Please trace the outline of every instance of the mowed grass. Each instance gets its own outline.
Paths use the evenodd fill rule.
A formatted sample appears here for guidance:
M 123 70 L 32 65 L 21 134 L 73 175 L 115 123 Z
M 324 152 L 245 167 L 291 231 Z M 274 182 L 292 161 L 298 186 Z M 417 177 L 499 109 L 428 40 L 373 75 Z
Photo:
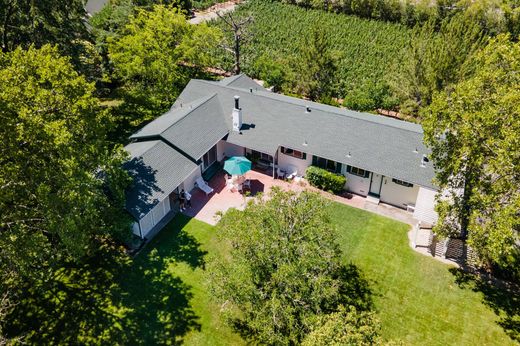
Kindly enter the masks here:
M 468 288 L 460 288 L 449 266 L 415 252 L 409 247 L 407 234 L 409 226 L 402 223 L 343 205 L 333 204 L 330 208 L 331 220 L 337 225 L 341 247 L 346 261 L 351 261 L 363 271 L 370 282 L 374 295 L 375 306 L 382 324 L 382 334 L 385 339 L 399 339 L 410 345 L 509 345 L 514 343 L 497 323 L 498 317 L 489 307 L 483 304 L 483 295 Z
M 498 317 L 482 301 L 482 295 L 467 288 L 459 288 L 449 266 L 414 252 L 408 245 L 407 225 L 361 210 L 335 203 L 330 206 L 330 215 L 338 230 L 338 240 L 344 253 L 345 263 L 352 262 L 360 268 L 370 282 L 374 297 L 375 308 L 382 323 L 382 334 L 385 339 L 399 339 L 408 345 L 508 345 L 513 343 L 497 323 Z M 126 281 L 127 299 L 139 299 L 143 295 L 148 298 L 141 303 L 133 301 L 133 305 L 141 305 L 140 315 L 133 316 L 142 339 L 137 342 L 144 344 L 168 343 L 177 340 L 189 345 L 240 345 L 246 343 L 226 325 L 219 313 L 220 307 L 212 301 L 207 285 L 204 269 L 204 259 L 208 253 L 217 253 L 215 228 L 202 222 L 178 215 L 135 260 Z

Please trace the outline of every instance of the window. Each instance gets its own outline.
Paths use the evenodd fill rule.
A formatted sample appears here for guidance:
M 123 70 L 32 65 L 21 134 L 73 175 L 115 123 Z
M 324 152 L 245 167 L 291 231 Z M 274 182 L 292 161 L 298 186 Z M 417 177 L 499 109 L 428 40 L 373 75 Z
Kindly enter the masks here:
M 306 153 L 292 149 L 284 147 L 281 147 L 281 152 L 286 155 L 295 157 L 301 159 L 306 159 Z
M 331 160 L 316 156 L 313 155 L 312 161 L 312 165 L 315 166 L 337 173 L 341 173 L 342 165 L 341 163 Z
M 252 151 L 252 156 L 269 162 L 273 162 L 273 158 L 271 155 L 260 152 L 253 150 Z
M 413 187 L 414 185 L 410 183 L 400 180 L 396 179 L 392 179 L 392 183 L 393 182 L 396 184 L 401 185 L 407 187 Z
M 354 175 L 366 178 L 368 178 L 370 173 L 369 171 L 352 166 L 347 166 L 347 172 Z

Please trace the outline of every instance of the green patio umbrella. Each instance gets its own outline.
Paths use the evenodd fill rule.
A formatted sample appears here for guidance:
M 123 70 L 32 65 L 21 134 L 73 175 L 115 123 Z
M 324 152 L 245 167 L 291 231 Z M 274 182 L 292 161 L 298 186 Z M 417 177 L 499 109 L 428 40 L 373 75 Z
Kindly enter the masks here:
M 247 171 L 251 170 L 251 165 L 252 165 L 251 161 L 244 157 L 240 156 L 235 156 L 225 161 L 224 166 L 224 170 L 230 174 L 233 175 L 242 175 L 246 173 Z

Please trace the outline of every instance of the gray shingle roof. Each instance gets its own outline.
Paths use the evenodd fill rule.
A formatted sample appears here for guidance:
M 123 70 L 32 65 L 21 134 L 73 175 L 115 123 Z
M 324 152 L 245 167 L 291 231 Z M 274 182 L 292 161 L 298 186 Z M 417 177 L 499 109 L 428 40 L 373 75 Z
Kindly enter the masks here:
M 421 156 L 430 153 L 422 143 L 423 133 L 420 125 L 371 114 L 357 112 L 263 91 L 253 91 L 201 80 L 192 80 L 178 98 L 177 103 L 191 102 L 208 95 L 216 95 L 224 112 L 219 119 L 225 119 L 227 128 L 231 130 L 231 115 L 234 94 L 240 96 L 240 105 L 242 109 L 244 125 L 240 133 L 230 131 L 227 140 L 231 143 L 273 154 L 279 146 L 285 146 L 319 156 L 424 186 L 433 187 L 432 180 L 434 173 L 432 165 L 421 167 Z M 306 113 L 306 106 L 311 107 L 311 113 Z
M 219 84 L 226 86 L 234 87 L 248 90 L 252 89 L 256 91 L 266 91 L 266 89 L 251 78 L 244 74 L 237 75 L 225 78 L 219 81 Z
M 133 178 L 133 183 L 126 195 L 126 209 L 138 220 L 148 213 L 155 205 L 165 198 L 195 170 L 199 167 L 190 160 L 162 141 L 158 140 L 151 140 L 149 141 L 131 143 L 124 148 L 130 153 L 130 159 L 124 164 L 124 168 L 128 171 Z
M 228 132 L 220 102 L 215 94 L 206 94 L 205 96 L 187 103 L 175 103 L 174 107 L 168 112 L 153 121 L 136 133 L 131 136 L 131 139 L 139 139 L 154 138 L 158 136 L 189 156 L 195 161 L 199 159 L 214 145 L 225 136 Z
M 140 219 L 161 200 L 166 197 L 198 167 L 195 162 L 226 134 L 228 142 L 274 155 L 279 146 L 284 146 L 423 186 L 433 187 L 432 180 L 434 173 L 431 163 L 421 168 L 421 155 L 430 153 L 422 143 L 423 133 L 420 125 L 375 115 L 347 110 L 268 92 L 262 88 L 250 90 L 251 83 L 256 83 L 247 76 L 240 75 L 218 82 L 191 80 L 170 110 L 130 137 L 138 141 L 125 147 L 130 152 L 131 158 L 125 165 L 134 179 L 134 185 L 127 195 L 127 208 L 136 219 Z M 239 96 L 243 115 L 243 125 L 240 133 L 232 131 L 232 112 L 235 94 Z M 306 112 L 306 107 L 310 107 L 311 112 Z

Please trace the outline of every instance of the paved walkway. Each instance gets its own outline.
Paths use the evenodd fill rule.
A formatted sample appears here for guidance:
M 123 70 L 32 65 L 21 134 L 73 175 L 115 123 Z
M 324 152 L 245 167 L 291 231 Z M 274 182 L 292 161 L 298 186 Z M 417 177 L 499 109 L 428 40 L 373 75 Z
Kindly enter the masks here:
M 271 175 L 255 171 L 250 171 L 245 175 L 252 182 L 251 195 L 252 197 L 261 192 L 266 194 L 275 186 L 279 187 L 284 190 L 301 191 L 307 189 L 319 192 L 326 197 L 340 203 L 372 212 L 387 217 L 412 225 L 416 224 L 417 220 L 413 218 L 412 214 L 402 209 L 381 203 L 377 205 L 367 201 L 363 196 L 352 195 L 347 198 L 330 194 L 309 186 L 305 179 L 299 182 L 293 181 L 288 182 L 280 179 L 273 179 Z M 192 208 L 187 209 L 184 213 L 201 221 L 214 225 L 218 222 L 217 212 L 224 212 L 231 208 L 243 209 L 246 203 L 251 197 L 247 197 L 235 191 L 234 192 L 225 187 L 225 181 L 224 172 L 219 172 L 216 176 L 212 178 L 209 184 L 215 191 L 207 197 L 201 190 L 195 188 L 192 193 Z
M 216 224 L 219 219 L 218 214 L 232 208 L 243 210 L 247 202 L 259 193 L 267 193 L 275 186 L 287 191 L 291 190 L 298 192 L 305 190 L 313 190 L 334 201 L 353 207 L 361 209 L 411 225 L 408 235 L 410 247 L 417 252 L 447 264 L 458 266 L 457 262 L 447 259 L 432 255 L 428 249 L 430 230 L 419 230 L 416 238 L 415 227 L 418 222 L 410 212 L 384 203 L 375 204 L 369 201 L 364 197 L 352 194 L 348 198 L 335 195 L 319 190 L 311 186 L 304 180 L 298 182 L 273 179 L 271 171 L 265 173 L 254 171 L 247 172 L 246 177 L 251 180 L 251 193 L 249 197 L 230 190 L 225 186 L 225 174 L 222 170 L 210 180 L 209 185 L 214 189 L 214 193 L 207 195 L 196 187 L 192 192 L 192 207 L 185 210 L 185 214 L 212 225 Z
M 218 18 L 217 12 L 222 14 L 227 12 L 234 11 L 236 5 L 242 2 L 242 0 L 233 0 L 222 3 L 219 3 L 214 5 L 203 11 L 195 11 L 194 16 L 188 21 L 192 24 L 196 24 Z

